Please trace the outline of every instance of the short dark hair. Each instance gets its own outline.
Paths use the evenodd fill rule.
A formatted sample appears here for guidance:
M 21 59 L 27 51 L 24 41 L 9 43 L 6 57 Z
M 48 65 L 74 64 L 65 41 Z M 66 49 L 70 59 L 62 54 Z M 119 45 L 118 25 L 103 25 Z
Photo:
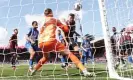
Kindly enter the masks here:
M 124 28 L 120 31 L 123 32 L 125 31 L 125 28 Z
M 60 32 L 61 32 L 61 30 L 57 30 Z
M 115 28 L 116 30 L 116 27 L 112 27 L 112 29 Z
M 69 16 L 74 17 L 75 17 L 75 14 L 71 13 L 70 12 Z
M 16 28 L 12 31 L 16 31 L 17 30 L 18 32 L 18 29 Z
M 52 14 L 52 9 L 48 8 L 44 11 L 44 15 L 46 16 L 50 14 L 51 12 Z
M 33 21 L 32 24 L 33 26 L 34 23 L 38 24 L 38 22 L 37 21 Z

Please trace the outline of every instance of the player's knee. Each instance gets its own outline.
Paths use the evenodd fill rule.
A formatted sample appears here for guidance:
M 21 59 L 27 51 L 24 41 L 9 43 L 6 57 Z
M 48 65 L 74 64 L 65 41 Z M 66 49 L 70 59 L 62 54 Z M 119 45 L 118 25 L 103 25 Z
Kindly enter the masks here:
M 30 59 L 34 59 L 33 58 L 35 54 L 35 52 L 31 52 L 33 53 L 30 53 Z
M 66 49 L 62 52 L 62 53 L 66 55 L 68 55 L 70 52 L 70 50 Z

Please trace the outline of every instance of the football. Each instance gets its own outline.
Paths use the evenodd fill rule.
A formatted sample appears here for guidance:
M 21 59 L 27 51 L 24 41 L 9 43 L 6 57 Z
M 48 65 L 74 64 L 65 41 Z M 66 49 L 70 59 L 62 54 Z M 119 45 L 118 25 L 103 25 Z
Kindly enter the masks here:
M 75 3 L 74 6 L 74 10 L 79 11 L 82 9 L 82 5 L 79 3 Z

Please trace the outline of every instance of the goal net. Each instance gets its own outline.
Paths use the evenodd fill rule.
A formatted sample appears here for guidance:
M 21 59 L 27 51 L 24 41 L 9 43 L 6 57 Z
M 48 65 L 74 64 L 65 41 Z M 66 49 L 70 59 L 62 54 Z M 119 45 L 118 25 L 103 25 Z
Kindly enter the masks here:
M 68 70 L 64 69 L 63 64 L 61 60 L 62 55 L 57 55 L 57 53 L 49 53 L 49 59 L 45 65 L 37 72 L 35 76 L 30 76 L 29 65 L 29 59 L 30 55 L 28 51 L 25 46 L 26 41 L 25 36 L 28 32 L 29 28 L 32 27 L 32 22 L 37 20 L 38 24 L 38 29 L 39 31 L 45 21 L 44 14 L 44 10 L 47 8 L 51 8 L 53 11 L 54 17 L 60 20 L 62 23 L 68 20 L 68 16 L 71 12 L 75 15 L 76 29 L 76 34 L 73 36 L 77 45 L 78 43 L 79 51 L 74 53 L 84 64 L 88 71 L 97 75 L 89 78 L 92 80 L 107 80 L 112 79 L 129 80 L 133 79 L 133 72 L 132 67 L 133 69 L 132 50 L 132 38 L 133 38 L 132 34 L 133 28 L 132 19 L 133 9 L 132 11 L 133 0 L 1 0 L 0 3 L 0 64 L 0 79 L 17 79 L 15 80 L 24 79 L 46 79 L 53 80 L 66 79 L 71 80 L 75 79 L 88 80 L 88 78 L 84 77 L 79 69 L 70 61 L 68 62 L 69 66 L 67 66 Z M 18 37 L 17 42 L 18 44 L 16 52 L 18 56 L 17 57 L 17 61 L 15 64 L 15 69 L 12 69 L 11 60 L 12 56 L 11 49 L 9 45 L 9 41 L 12 35 L 15 28 L 19 29 L 18 30 Z M 91 47 L 88 53 L 84 50 L 82 45 L 84 41 L 85 35 L 87 36 L 90 42 Z M 76 6 L 79 2 L 81 8 L 77 8 Z M 39 55 L 42 56 L 40 51 Z M 33 65 L 36 65 L 35 61 Z
M 101 19 L 103 31 L 105 44 L 106 52 L 107 65 L 109 73 L 109 76 L 112 78 L 114 78 L 122 80 L 132 80 L 132 61 L 131 63 L 130 59 L 132 60 L 132 27 L 132 17 L 131 19 L 132 10 L 131 12 L 132 6 L 131 8 L 132 1 L 128 0 L 124 1 L 117 0 L 113 1 L 109 0 L 105 1 L 106 0 L 99 0 L 99 4 Z M 126 38 L 129 37 L 128 39 Z M 111 29 L 112 27 L 112 31 Z M 119 70 L 118 68 L 119 66 Z

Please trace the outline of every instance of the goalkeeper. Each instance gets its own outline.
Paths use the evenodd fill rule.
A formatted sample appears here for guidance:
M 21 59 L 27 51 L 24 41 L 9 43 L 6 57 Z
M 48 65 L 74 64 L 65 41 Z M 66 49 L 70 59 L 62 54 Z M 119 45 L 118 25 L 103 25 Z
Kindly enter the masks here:
M 39 51 L 38 44 L 38 39 L 37 41 L 39 32 L 38 29 L 37 31 L 38 25 L 37 21 L 33 21 L 32 24 L 32 26 L 29 30 L 26 36 L 26 42 L 25 46 L 29 52 L 30 53 L 29 66 L 29 70 L 32 71 L 33 67 L 33 59 L 36 52 L 37 51 Z M 38 62 L 38 61 L 37 60 L 37 62 Z
M 94 75 L 87 71 L 87 70 L 82 64 L 78 58 L 71 52 L 66 48 L 64 44 L 63 44 L 58 41 L 57 41 L 56 37 L 55 32 L 58 26 L 60 28 L 65 32 L 68 32 L 69 31 L 68 26 L 64 25 L 58 20 L 53 17 L 53 13 L 51 9 L 49 8 L 47 8 L 44 12 L 45 17 L 46 21 L 44 24 L 43 28 L 42 26 L 41 29 L 39 39 L 39 46 L 43 51 L 43 56 L 38 63 L 34 68 L 34 69 L 31 73 L 31 75 L 34 75 L 38 69 L 42 66 L 42 64 L 46 63 L 48 60 L 48 56 L 49 52 L 50 52 L 54 51 L 59 52 L 65 55 L 71 59 L 73 63 L 75 63 L 76 66 L 83 72 L 84 76 L 92 76 Z

